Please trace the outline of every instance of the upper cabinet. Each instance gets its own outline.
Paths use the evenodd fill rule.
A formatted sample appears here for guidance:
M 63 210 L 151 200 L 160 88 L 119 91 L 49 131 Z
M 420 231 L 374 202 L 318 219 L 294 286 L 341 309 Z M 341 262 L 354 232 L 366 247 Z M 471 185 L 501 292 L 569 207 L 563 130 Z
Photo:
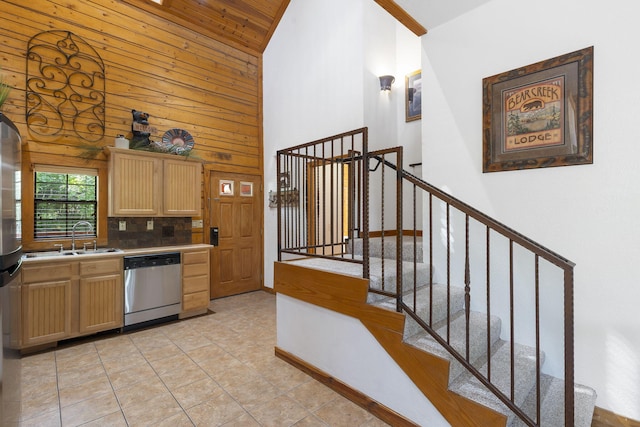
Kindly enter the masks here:
M 201 216 L 201 162 L 187 162 L 182 159 L 178 158 L 176 159 L 163 159 L 163 184 L 162 189 L 163 211 L 163 215 L 170 216 Z
M 179 156 L 123 149 L 110 148 L 109 175 L 109 216 L 145 216 L 149 217 L 158 216 L 201 216 L 201 175 L 202 165 L 200 161 Z

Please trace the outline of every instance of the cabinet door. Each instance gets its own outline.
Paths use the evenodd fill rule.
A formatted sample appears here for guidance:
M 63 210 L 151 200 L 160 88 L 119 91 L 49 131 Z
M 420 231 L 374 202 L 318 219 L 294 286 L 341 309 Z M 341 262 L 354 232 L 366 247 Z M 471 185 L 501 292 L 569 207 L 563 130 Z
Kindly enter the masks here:
M 71 335 L 71 306 L 72 302 L 71 289 L 72 283 L 70 279 L 57 281 L 23 284 L 22 289 L 23 340 L 24 347 L 58 341 Z
M 160 212 L 160 179 L 162 160 L 157 158 L 125 153 L 112 153 L 110 160 L 109 212 L 109 216 L 157 216 Z
M 209 270 L 209 250 L 187 251 L 182 253 L 182 285 L 183 297 L 182 306 L 183 314 L 189 312 L 202 312 L 207 310 L 210 301 L 209 294 L 210 281 Z
M 201 216 L 201 165 L 199 162 L 187 161 L 183 159 L 165 159 L 163 173 L 164 177 L 163 194 L 163 214 L 173 216 Z
M 183 311 L 186 312 L 198 310 L 206 310 L 210 302 L 209 298 L 209 294 L 208 290 L 187 294 L 183 295 Z
M 84 277 L 80 279 L 79 292 L 79 330 L 80 334 L 92 333 L 122 327 L 124 322 L 123 315 L 123 285 L 121 273 L 115 273 L 98 276 Z

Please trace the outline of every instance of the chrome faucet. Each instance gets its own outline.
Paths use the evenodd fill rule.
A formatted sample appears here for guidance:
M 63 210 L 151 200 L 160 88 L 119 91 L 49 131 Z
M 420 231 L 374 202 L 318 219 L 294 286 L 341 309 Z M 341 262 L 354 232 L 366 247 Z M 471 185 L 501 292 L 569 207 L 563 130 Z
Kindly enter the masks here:
M 82 220 L 75 223 L 72 227 L 72 245 L 71 250 L 75 250 L 75 233 L 76 227 L 80 225 L 84 225 L 88 226 L 90 231 L 93 231 L 93 227 L 91 223 L 87 221 Z

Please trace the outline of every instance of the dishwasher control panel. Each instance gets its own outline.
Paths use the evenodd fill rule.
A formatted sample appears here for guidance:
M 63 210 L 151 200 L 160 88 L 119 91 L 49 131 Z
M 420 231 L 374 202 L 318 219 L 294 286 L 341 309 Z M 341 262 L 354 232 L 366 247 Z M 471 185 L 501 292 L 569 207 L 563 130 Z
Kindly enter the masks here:
M 148 254 L 136 256 L 125 256 L 123 260 L 124 262 L 124 270 L 136 269 L 140 268 L 171 265 L 180 264 L 181 260 L 179 251 L 178 252 L 170 253 Z

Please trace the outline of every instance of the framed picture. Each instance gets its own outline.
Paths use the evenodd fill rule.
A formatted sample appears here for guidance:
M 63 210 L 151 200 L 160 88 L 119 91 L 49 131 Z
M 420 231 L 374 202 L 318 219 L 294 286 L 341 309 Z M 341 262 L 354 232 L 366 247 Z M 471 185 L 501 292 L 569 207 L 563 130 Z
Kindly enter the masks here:
M 421 70 L 418 70 L 406 76 L 405 77 L 405 96 L 406 118 L 406 122 L 408 122 L 421 119 Z
M 290 172 L 283 172 L 279 173 L 279 182 L 280 188 L 282 188 L 286 189 L 290 187 Z
M 219 183 L 219 194 L 225 196 L 233 196 L 234 194 L 234 181 L 230 180 L 220 180 Z
M 483 79 L 483 172 L 490 172 L 586 164 L 593 164 L 593 115 L 593 46 L 584 49 Z
M 248 182 L 240 181 L 240 195 L 244 197 L 252 197 L 253 195 L 253 184 L 252 182 Z

